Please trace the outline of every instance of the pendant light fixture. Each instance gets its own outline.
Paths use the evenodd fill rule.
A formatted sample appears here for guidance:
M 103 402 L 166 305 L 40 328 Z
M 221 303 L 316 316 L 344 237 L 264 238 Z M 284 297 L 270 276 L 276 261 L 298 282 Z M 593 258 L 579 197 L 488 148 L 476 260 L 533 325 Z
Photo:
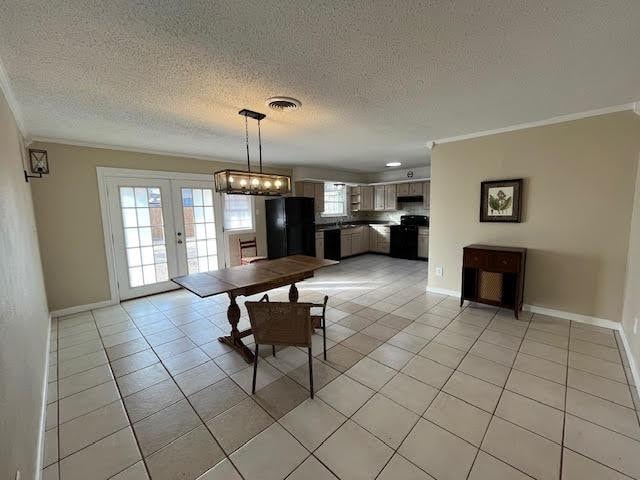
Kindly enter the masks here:
M 247 163 L 247 171 L 229 169 L 218 171 L 214 173 L 214 181 L 216 191 L 228 194 L 238 194 L 262 196 L 280 196 L 291 192 L 291 177 L 286 175 L 270 174 L 262 172 L 262 151 L 260 125 L 260 121 L 264 119 L 267 115 L 246 109 L 242 109 L 239 114 L 245 117 L 245 132 Z M 256 120 L 258 128 L 259 156 L 259 172 L 252 172 L 250 162 L 249 145 L 248 122 L 249 117 Z

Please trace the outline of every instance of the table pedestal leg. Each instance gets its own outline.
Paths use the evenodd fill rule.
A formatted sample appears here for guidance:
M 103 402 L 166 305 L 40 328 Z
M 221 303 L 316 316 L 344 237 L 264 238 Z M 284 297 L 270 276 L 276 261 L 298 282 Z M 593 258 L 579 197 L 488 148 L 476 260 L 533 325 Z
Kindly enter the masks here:
M 298 290 L 294 282 L 290 287 L 289 294 L 289 298 L 290 302 L 295 303 L 297 302 L 299 297 Z
M 228 320 L 231 326 L 231 332 L 229 336 L 218 337 L 218 340 L 223 343 L 231 347 L 243 356 L 243 357 L 247 363 L 252 363 L 254 359 L 254 355 L 247 346 L 243 343 L 241 334 L 237 327 L 241 316 L 239 307 L 233 294 L 229 292 L 230 304 L 227 313 Z

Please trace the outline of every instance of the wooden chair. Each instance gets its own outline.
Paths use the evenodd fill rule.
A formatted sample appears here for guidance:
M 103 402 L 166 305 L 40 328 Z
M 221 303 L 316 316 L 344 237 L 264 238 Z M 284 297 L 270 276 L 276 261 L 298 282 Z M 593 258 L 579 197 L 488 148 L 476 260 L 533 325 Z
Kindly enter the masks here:
M 265 256 L 258 256 L 257 243 L 255 236 L 253 239 L 248 240 L 244 240 L 239 239 L 240 253 L 240 259 L 241 265 L 246 265 L 257 262 L 262 260 L 266 260 L 268 258 Z M 253 249 L 255 252 L 255 256 L 245 256 L 243 251 Z
M 313 372 L 312 337 L 314 329 L 311 308 L 319 305 L 310 303 L 286 302 L 269 302 L 266 293 L 259 302 L 245 302 L 255 343 L 254 362 L 252 393 L 255 393 L 258 361 L 260 344 L 271 345 L 275 356 L 275 345 L 287 346 L 306 347 L 308 351 L 308 357 L 310 382 L 310 396 L 314 399 Z M 325 341 L 325 356 L 326 354 L 326 339 Z

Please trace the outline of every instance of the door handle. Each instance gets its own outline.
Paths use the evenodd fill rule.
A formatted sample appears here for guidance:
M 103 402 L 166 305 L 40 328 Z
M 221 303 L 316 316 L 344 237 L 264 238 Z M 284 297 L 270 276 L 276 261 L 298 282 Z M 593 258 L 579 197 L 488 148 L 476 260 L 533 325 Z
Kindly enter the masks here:
M 178 244 L 182 244 L 184 242 L 182 240 L 178 240 L 177 242 Z

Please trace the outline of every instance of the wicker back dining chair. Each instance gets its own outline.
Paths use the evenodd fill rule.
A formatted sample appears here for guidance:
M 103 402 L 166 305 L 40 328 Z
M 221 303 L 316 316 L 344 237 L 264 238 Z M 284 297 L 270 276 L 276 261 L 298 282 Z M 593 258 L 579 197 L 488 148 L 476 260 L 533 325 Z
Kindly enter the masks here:
M 255 393 L 257 370 L 259 355 L 259 345 L 271 345 L 275 356 L 275 345 L 286 346 L 306 347 L 308 352 L 310 396 L 314 398 L 313 373 L 312 337 L 314 328 L 311 313 L 312 303 L 282 302 L 270 302 L 265 294 L 259 302 L 245 302 L 255 343 L 254 362 L 252 393 Z

